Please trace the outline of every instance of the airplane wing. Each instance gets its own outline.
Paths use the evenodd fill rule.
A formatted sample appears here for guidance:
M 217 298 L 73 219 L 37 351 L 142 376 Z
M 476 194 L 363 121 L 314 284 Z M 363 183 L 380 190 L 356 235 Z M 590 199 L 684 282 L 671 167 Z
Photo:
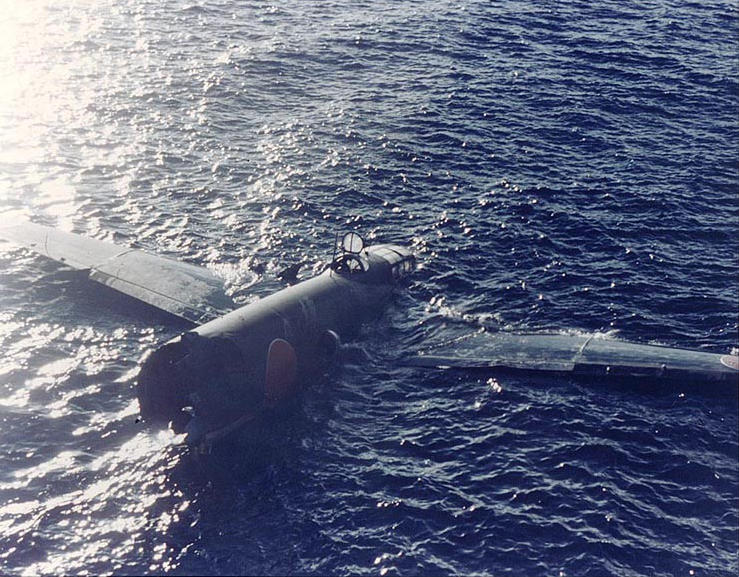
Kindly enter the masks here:
M 77 269 L 88 270 L 91 279 L 162 310 L 194 323 L 201 324 L 236 308 L 236 303 L 225 293 L 223 281 L 207 269 L 146 253 L 141 251 L 31 223 L 0 227 L 0 237 L 33 250 L 43 255 Z
M 631 343 L 587 336 L 575 336 L 552 334 L 516 334 L 477 332 L 411 356 L 406 361 L 408 365 L 442 368 L 454 368 L 521 371 L 560 374 L 585 375 L 620 378 L 683 379 L 693 382 L 718 381 L 739 384 L 738 356 Z

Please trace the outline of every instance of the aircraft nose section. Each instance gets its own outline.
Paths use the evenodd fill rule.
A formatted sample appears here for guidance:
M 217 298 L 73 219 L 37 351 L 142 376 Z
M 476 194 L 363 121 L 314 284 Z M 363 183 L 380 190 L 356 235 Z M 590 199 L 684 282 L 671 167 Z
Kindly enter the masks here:
M 374 255 L 383 258 L 390 265 L 390 269 L 393 281 L 397 282 L 414 271 L 416 267 L 416 259 L 414 253 L 408 248 L 403 246 L 391 244 L 383 244 L 374 246 L 369 249 Z
M 391 245 L 392 249 L 393 250 L 400 255 L 400 259 L 394 266 L 394 274 L 397 280 L 403 279 L 412 273 L 416 268 L 417 262 L 414 253 L 409 248 L 396 245 Z

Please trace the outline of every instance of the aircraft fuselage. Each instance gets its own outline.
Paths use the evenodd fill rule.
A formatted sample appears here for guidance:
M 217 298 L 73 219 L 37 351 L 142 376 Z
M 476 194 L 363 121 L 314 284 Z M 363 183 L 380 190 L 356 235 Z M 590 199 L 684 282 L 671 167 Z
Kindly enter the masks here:
M 163 424 L 172 422 L 175 431 L 187 431 L 191 441 L 196 441 L 208 432 L 220 430 L 232 423 L 249 418 L 264 409 L 277 406 L 293 396 L 300 384 L 329 365 L 341 343 L 355 337 L 363 323 L 379 315 L 398 281 L 414 268 L 414 257 L 407 249 L 391 245 L 378 245 L 354 255 L 341 255 L 323 273 L 242 307 L 202 325 L 171 340 L 148 356 L 142 366 L 137 388 L 143 419 Z

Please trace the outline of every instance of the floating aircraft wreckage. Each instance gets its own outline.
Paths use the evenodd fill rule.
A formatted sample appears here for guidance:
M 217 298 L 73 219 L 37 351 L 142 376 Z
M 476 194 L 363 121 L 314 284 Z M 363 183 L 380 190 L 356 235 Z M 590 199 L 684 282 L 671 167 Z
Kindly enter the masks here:
M 343 236 L 330 263 L 322 273 L 241 307 L 226 294 L 222 280 L 206 269 L 133 249 L 30 223 L 0 227 L 0 236 L 74 268 L 88 271 L 89 278 L 189 322 L 194 326 L 145 356 L 136 385 L 142 418 L 154 424 L 172 427 L 175 432 L 185 433 L 188 445 L 202 448 L 243 427 L 264 411 L 278 407 L 296 394 L 301 382 L 329 367 L 342 343 L 356 337 L 362 324 L 380 314 L 397 284 L 415 269 L 415 257 L 409 249 L 389 243 L 366 247 L 361 237 L 352 231 Z M 739 384 L 739 360 L 736 356 L 629 343 L 591 337 L 544 334 L 499 334 L 479 331 L 407 357 L 406 364 L 424 367 L 527 372 L 605 378 L 717 382 L 736 389 Z

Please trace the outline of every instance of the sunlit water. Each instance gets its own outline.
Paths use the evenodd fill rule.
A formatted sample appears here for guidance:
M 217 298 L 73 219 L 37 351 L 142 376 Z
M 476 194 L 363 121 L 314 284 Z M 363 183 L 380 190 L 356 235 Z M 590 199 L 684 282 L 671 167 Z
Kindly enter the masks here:
M 92 573 L 283 574 L 736 575 L 739 489 L 736 395 L 669 387 L 639 389 L 530 378 L 436 373 L 399 367 L 398 354 L 455 331 L 480 328 L 581 333 L 725 352 L 737 346 L 739 250 L 737 6 L 728 2 L 567 3 L 490 2 L 297 2 L 290 5 L 232 2 L 0 1 L 0 219 L 25 219 L 205 265 L 224 277 L 238 299 L 249 300 L 255 280 L 274 284 L 275 271 L 304 258 L 315 273 L 329 255 L 336 230 L 355 229 L 371 240 L 412 244 L 424 265 L 379 322 L 344 352 L 342 365 L 308 387 L 295 407 L 195 463 L 169 435 L 138 424 L 133 382 L 141 355 L 183 328 L 7 242 L 0 250 L 0 574 Z

